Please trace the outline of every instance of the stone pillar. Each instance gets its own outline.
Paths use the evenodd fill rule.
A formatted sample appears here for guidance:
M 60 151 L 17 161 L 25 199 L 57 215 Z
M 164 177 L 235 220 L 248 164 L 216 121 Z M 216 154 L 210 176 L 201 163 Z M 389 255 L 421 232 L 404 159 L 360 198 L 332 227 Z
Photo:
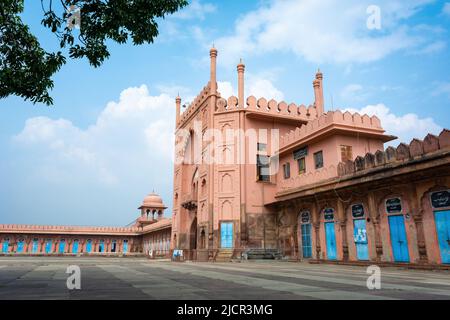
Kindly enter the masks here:
M 323 87 L 323 75 L 319 70 L 317 71 L 315 80 L 313 82 L 314 91 L 315 99 L 315 105 L 317 112 L 317 117 L 320 117 L 324 112 L 324 108 Z
M 343 257 L 343 261 L 348 261 L 349 257 L 349 252 L 347 234 L 347 219 L 345 209 L 341 200 L 339 199 L 338 198 L 337 205 L 337 214 L 339 218 L 339 223 L 341 230 L 342 241 Z
M 378 212 L 378 208 L 376 203 L 374 194 L 370 191 L 368 194 L 368 199 L 369 213 L 371 217 L 373 223 L 374 229 L 375 242 L 376 252 L 376 260 L 377 262 L 381 261 L 381 257 L 383 253 L 383 246 L 381 238 L 380 223 L 380 216 Z
M 180 119 L 181 100 L 181 99 L 178 95 L 176 98 L 176 127 L 178 126 Z
M 214 47 L 210 49 L 210 81 L 211 93 L 215 94 L 217 91 L 216 71 L 216 65 L 217 53 L 217 49 L 215 49 Z
M 24 251 L 25 253 L 29 253 L 30 251 L 30 254 L 32 250 L 31 249 L 30 242 L 31 244 L 32 239 L 28 238 L 25 241 L 25 246 Z
M 316 251 L 316 259 L 319 260 L 320 258 L 321 249 L 320 238 L 320 213 L 317 204 L 312 205 L 311 219 L 312 217 L 312 224 L 314 228 L 315 233 Z
M 425 234 L 423 222 L 423 214 L 420 208 L 420 204 L 419 199 L 415 185 L 411 185 L 408 189 L 410 204 L 411 215 L 412 215 L 415 224 L 417 235 L 417 242 L 419 257 L 419 263 L 428 263 L 428 257 L 426 245 L 425 240 Z
M 413 213 L 413 217 L 417 232 L 417 241 L 419 256 L 419 262 L 422 263 L 428 263 L 428 259 L 426 246 L 425 241 L 423 221 L 422 215 Z
M 237 64 L 238 78 L 238 105 L 241 109 L 242 108 L 245 106 L 244 99 L 244 76 L 245 66 L 242 62 L 242 59 L 238 65 Z

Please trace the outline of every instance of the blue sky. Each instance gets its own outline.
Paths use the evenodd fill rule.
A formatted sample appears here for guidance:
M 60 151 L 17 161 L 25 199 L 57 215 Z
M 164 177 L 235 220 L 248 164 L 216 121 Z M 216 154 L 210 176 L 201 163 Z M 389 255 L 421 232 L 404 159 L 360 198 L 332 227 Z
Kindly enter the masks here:
M 0 100 L 0 223 L 102 225 L 126 225 L 138 216 L 137 208 L 145 195 L 153 190 L 160 193 L 168 206 L 172 206 L 172 136 L 174 120 L 174 99 L 178 91 L 184 101 L 191 101 L 209 79 L 209 49 L 213 42 L 219 51 L 218 62 L 219 89 L 224 96 L 234 93 L 236 85 L 236 66 L 241 57 L 246 65 L 246 94 L 310 105 L 313 100 L 312 80 L 318 67 L 324 74 L 325 109 L 351 109 L 378 115 L 388 133 L 399 136 L 399 141 L 409 142 L 413 137 L 423 138 L 427 132 L 439 133 L 442 128 L 450 128 L 449 108 L 450 102 L 450 3 L 445 1 L 420 0 L 406 1 L 377 1 L 381 15 L 381 29 L 369 30 L 366 25 L 368 7 L 373 1 L 303 0 L 266 1 L 236 0 L 219 1 L 193 0 L 188 8 L 160 22 L 160 35 L 154 44 L 139 46 L 110 44 L 111 57 L 100 68 L 94 69 L 84 60 L 70 60 L 54 77 L 54 106 L 36 105 L 15 97 Z M 51 33 L 40 25 L 42 14 L 39 1 L 26 0 L 23 17 L 47 50 L 56 50 L 58 41 Z

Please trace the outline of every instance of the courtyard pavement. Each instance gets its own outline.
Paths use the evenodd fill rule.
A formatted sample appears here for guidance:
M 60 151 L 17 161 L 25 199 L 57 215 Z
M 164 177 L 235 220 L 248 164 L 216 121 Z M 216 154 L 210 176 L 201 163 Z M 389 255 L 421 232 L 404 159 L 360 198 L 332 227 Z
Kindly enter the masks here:
M 446 271 L 429 271 L 386 268 L 381 268 L 381 290 L 368 290 L 366 283 L 368 276 L 365 267 L 299 263 L 276 261 L 253 261 L 238 263 L 207 263 L 158 261 L 141 258 L 41 257 L 0 257 L 0 300 L 11 299 L 193 299 L 258 300 L 333 299 L 450 299 L 450 273 Z M 79 265 L 81 272 L 81 289 L 68 290 L 66 283 L 69 274 L 65 272 L 69 265 Z

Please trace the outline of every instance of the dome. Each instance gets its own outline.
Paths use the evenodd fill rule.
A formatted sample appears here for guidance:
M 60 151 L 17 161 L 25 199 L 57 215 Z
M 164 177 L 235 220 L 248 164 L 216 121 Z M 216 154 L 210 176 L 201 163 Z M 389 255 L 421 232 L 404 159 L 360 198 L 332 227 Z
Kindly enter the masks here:
M 151 193 L 144 198 L 142 206 L 145 207 L 164 208 L 165 208 L 162 198 L 157 194 L 155 193 Z

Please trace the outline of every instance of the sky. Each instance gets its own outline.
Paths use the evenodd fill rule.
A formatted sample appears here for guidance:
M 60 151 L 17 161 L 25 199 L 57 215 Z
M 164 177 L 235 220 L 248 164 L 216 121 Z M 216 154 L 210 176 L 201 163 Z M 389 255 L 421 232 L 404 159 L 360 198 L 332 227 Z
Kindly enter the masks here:
M 370 7 L 374 1 L 348 0 L 257 0 L 229 0 L 225 1 L 191 0 L 189 6 L 159 22 L 160 34 L 154 43 L 140 46 L 109 44 L 111 56 L 100 68 L 92 68 L 86 60 L 71 60 L 54 76 L 53 107 L 32 103 L 13 96 L 0 100 L 0 223 L 11 224 L 122 226 L 130 223 L 140 214 L 137 210 L 146 194 L 154 191 L 160 194 L 168 207 L 166 215 L 170 216 L 172 201 L 173 168 L 172 164 L 175 111 L 175 97 L 179 93 L 184 103 L 192 101 L 209 79 L 209 50 L 213 44 L 218 50 L 218 85 L 223 97 L 236 93 L 237 74 L 236 66 L 241 58 L 246 66 L 246 95 L 308 105 L 314 101 L 312 81 L 318 68 L 324 73 L 325 110 L 345 109 L 379 116 L 386 133 L 400 137 L 391 144 L 409 143 L 412 138 L 423 138 L 428 132 L 438 134 L 444 128 L 450 128 L 449 110 L 450 106 L 450 2 L 427 0 L 376 0 L 377 8 Z M 42 11 L 39 1 L 25 0 L 25 10 L 22 16 L 45 49 L 51 51 L 58 50 L 58 42 L 55 36 L 41 25 Z

